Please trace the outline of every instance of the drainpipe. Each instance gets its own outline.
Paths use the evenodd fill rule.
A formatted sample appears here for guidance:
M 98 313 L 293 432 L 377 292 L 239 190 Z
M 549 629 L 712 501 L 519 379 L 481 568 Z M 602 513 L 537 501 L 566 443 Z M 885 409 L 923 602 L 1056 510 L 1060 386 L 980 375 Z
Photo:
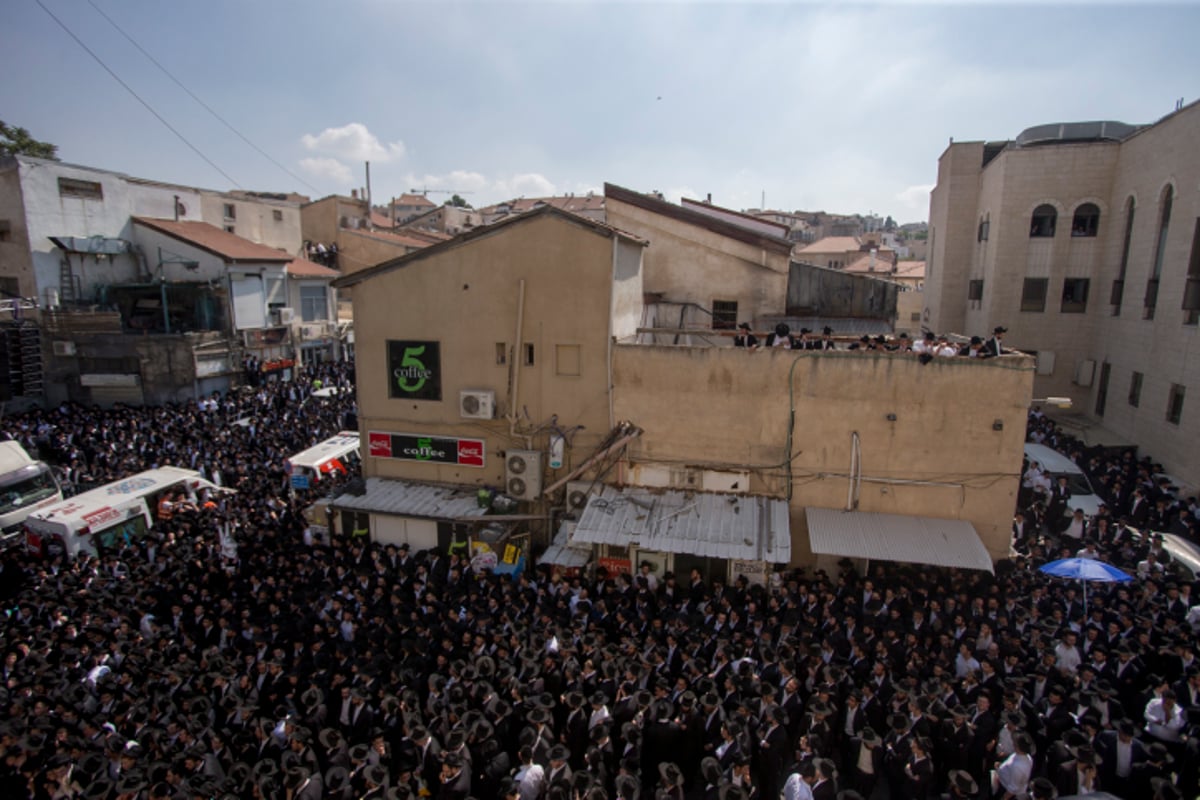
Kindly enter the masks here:
M 161 247 L 158 250 L 159 261 L 158 265 L 160 285 L 160 298 L 164 327 L 164 333 L 171 334 L 167 299 L 167 293 L 165 283 L 165 266 L 163 261 Z
M 511 367 L 512 381 L 511 379 L 512 393 L 508 417 L 510 424 L 510 436 L 515 436 L 517 416 L 517 410 L 519 406 L 519 396 L 520 360 L 523 356 L 521 341 L 522 336 L 525 293 L 525 279 L 520 279 L 518 283 L 518 302 L 515 334 L 514 339 L 513 357 Z

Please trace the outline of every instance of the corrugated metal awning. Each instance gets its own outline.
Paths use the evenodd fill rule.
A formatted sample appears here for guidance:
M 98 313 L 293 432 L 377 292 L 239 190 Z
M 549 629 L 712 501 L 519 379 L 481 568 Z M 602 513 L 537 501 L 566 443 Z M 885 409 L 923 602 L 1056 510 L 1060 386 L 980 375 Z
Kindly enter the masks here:
M 553 542 L 539 558 L 538 563 L 549 564 L 569 568 L 580 568 L 584 566 L 591 560 L 592 554 L 591 548 L 586 545 L 576 545 L 572 539 L 572 533 L 576 525 L 574 521 L 564 521 L 561 526 Z
M 93 255 L 118 255 L 131 251 L 131 243 L 125 240 L 100 236 L 85 237 L 69 236 L 50 236 L 49 239 L 58 247 L 64 251 L 69 253 Z
M 691 554 L 707 557 L 785 563 L 791 559 L 791 535 L 787 501 L 773 498 L 706 492 L 690 492 L 640 487 L 617 488 L 606 486 L 601 493 L 590 497 L 573 534 L 575 543 L 610 544 L 621 546 L 636 545 L 642 549 Z
M 869 559 L 985 570 L 993 573 L 993 565 L 989 555 L 972 524 L 966 521 L 914 516 L 884 514 L 809 507 L 806 511 L 812 553 Z
M 362 495 L 344 493 L 333 499 L 332 506 L 338 509 L 411 517 L 446 519 L 486 515 L 487 509 L 479 507 L 475 489 L 394 479 L 367 478 L 365 482 L 366 490 Z

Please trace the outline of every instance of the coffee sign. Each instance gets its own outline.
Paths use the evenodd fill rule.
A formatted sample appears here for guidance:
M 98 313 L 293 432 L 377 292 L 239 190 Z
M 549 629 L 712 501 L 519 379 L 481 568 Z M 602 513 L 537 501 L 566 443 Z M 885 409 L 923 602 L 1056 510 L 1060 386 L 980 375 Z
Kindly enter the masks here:
M 368 435 L 368 454 L 372 457 L 476 467 L 484 467 L 484 440 L 370 431 Z
M 440 347 L 438 342 L 424 341 L 388 341 L 388 376 L 389 394 L 390 398 L 441 401 Z

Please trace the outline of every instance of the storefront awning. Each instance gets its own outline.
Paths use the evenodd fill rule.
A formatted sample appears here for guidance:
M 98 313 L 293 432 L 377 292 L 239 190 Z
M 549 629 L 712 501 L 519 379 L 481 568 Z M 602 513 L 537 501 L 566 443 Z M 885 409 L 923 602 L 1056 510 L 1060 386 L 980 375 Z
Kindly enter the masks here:
M 992 560 L 972 524 L 966 521 L 914 516 L 884 514 L 809 507 L 806 511 L 812 553 L 865 559 L 924 564 L 993 571 Z
M 572 533 L 577 523 L 570 521 L 566 521 L 560 526 L 559 530 L 552 543 L 537 561 L 541 564 L 548 564 L 568 568 L 580 568 L 584 566 L 591 560 L 592 552 L 589 545 L 576 545 L 572 539 Z
M 609 544 L 623 547 L 633 545 L 645 550 L 691 554 L 704 557 L 785 563 L 791 559 L 790 526 L 787 501 L 781 499 L 707 492 L 690 492 L 640 487 L 605 487 L 601 494 L 590 497 L 573 534 L 574 543 Z
M 450 519 L 486 515 L 487 509 L 479 507 L 475 489 L 394 479 L 366 478 L 365 491 L 360 495 L 345 492 L 334 499 L 332 504 L 336 509 L 399 516 L 438 519 Z

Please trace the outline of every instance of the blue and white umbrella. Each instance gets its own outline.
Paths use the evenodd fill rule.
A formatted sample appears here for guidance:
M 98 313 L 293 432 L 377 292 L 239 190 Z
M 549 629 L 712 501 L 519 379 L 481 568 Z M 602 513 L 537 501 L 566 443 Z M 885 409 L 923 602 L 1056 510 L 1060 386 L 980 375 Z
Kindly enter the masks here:
M 1083 598 L 1085 621 L 1087 616 L 1087 585 L 1089 581 L 1108 583 L 1132 581 L 1134 577 L 1113 566 L 1098 560 L 1077 557 L 1057 560 L 1039 567 L 1039 571 L 1054 576 L 1083 581 Z

